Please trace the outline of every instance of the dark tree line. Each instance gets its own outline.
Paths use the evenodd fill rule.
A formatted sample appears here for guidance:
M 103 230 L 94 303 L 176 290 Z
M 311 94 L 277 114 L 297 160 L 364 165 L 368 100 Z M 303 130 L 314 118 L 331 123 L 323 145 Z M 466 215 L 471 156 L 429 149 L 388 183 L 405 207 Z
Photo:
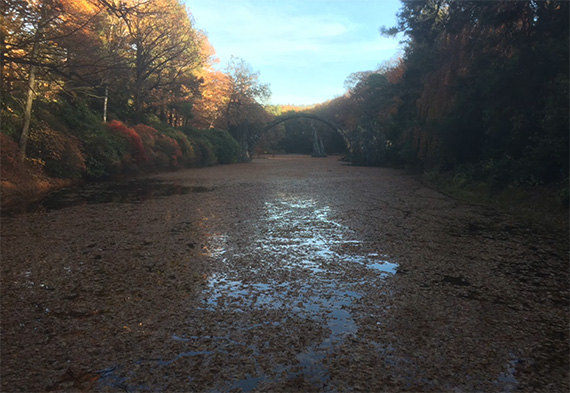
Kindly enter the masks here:
M 487 180 L 494 187 L 504 187 L 511 184 L 525 187 L 549 184 L 561 184 L 567 199 L 569 155 L 569 3 L 561 1 L 465 1 L 431 0 L 402 2 L 397 27 L 381 28 L 382 34 L 393 35 L 403 33 L 405 37 L 405 50 L 402 58 L 375 71 L 355 73 L 347 79 L 348 94 L 316 108 L 323 115 L 333 116 L 355 135 L 356 145 L 352 158 L 355 163 L 404 166 L 425 170 L 461 172 L 470 178 Z

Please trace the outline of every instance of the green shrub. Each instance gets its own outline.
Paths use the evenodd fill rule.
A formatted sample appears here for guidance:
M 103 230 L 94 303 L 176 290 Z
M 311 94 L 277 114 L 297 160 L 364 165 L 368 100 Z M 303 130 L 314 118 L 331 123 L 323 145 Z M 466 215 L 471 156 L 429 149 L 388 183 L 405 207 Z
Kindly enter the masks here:
M 207 139 L 199 138 L 194 138 L 190 137 L 190 142 L 194 148 L 196 159 L 197 166 L 212 166 L 216 164 L 216 157 L 213 146 Z
M 241 148 L 239 144 L 227 131 L 214 129 L 210 130 L 199 130 L 188 127 L 183 128 L 183 130 L 186 135 L 192 140 L 206 142 L 213 150 L 215 157 L 214 163 L 227 164 L 238 162 L 241 152 Z M 203 162 L 204 165 L 213 165 L 208 163 Z
M 14 139 L 18 139 L 21 132 L 21 119 L 13 113 L 9 114 L 3 111 L 0 114 L 2 117 L 2 127 L 0 131 L 3 134 L 11 137 Z
M 119 175 L 122 171 L 122 159 L 128 151 L 128 144 L 126 140 L 120 136 L 107 130 L 106 127 L 101 127 L 97 133 L 93 133 L 87 136 L 83 141 L 84 151 L 87 158 L 86 162 L 87 166 L 86 171 L 86 177 L 89 179 L 103 179 Z
M 89 107 L 87 103 L 80 99 L 71 100 L 63 95 L 59 100 L 50 102 L 39 100 L 35 103 L 36 124 L 47 124 L 47 127 L 61 134 L 68 135 L 77 141 L 77 146 L 80 150 L 84 158 L 84 164 L 83 175 L 88 179 L 94 180 L 103 179 L 119 175 L 130 163 L 122 161 L 128 159 L 129 142 L 122 136 L 115 132 L 110 132 L 107 126 L 102 121 L 100 114 L 93 112 Z M 46 160 L 46 171 L 53 176 L 58 173 L 69 176 L 68 170 Z M 68 153 L 73 157 L 72 148 Z
M 154 163 L 157 169 L 162 170 L 166 170 L 171 169 L 170 164 L 170 160 L 169 156 L 165 153 L 161 151 L 157 152 L 154 158 Z
M 19 164 L 18 158 L 20 154 L 20 151 L 18 145 L 13 138 L 3 133 L 0 133 L 0 171 L 2 175 L 2 179 L 9 177 L 8 174 L 13 174 L 16 168 Z
M 188 167 L 193 167 L 198 165 L 194 148 L 190 142 L 188 137 L 183 133 L 179 130 L 171 129 L 165 130 L 165 134 L 177 141 L 180 148 L 182 154 L 179 161 L 181 166 Z
M 238 142 L 226 131 L 213 129 L 203 132 L 213 145 L 218 163 L 223 164 L 230 164 L 238 161 L 241 153 L 241 148 Z

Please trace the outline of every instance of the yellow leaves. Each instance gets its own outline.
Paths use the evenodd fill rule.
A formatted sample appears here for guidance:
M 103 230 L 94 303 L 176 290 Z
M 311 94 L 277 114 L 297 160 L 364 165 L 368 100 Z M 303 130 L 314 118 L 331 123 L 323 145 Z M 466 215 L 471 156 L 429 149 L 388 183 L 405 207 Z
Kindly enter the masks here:
M 207 63 L 219 63 L 219 59 L 214 57 L 216 53 L 214 48 L 209 41 L 207 35 L 202 31 L 197 31 L 197 40 L 199 44 L 199 50 L 201 57 L 207 61 Z
M 26 160 L 27 162 L 33 166 L 35 166 L 44 167 L 46 164 L 47 163 L 43 160 L 39 158 L 31 158 L 27 157 Z
M 67 13 L 71 15 L 92 15 L 101 10 L 100 5 L 96 1 L 92 0 L 62 0 L 63 6 Z
M 193 125 L 199 128 L 211 128 L 223 125 L 217 123 L 222 120 L 223 113 L 229 101 L 231 86 L 229 77 L 224 73 L 206 68 L 196 72 L 196 76 L 203 80 L 201 88 L 201 96 L 196 102 L 194 106 L 195 118 L 191 120 Z

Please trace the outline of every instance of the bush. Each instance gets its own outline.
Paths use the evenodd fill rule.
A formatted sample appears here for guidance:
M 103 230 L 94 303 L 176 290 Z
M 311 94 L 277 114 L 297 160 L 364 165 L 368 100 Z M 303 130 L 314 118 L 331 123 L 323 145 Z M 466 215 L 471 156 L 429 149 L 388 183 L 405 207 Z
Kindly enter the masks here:
M 18 145 L 13 138 L 3 133 L 0 133 L 0 166 L 1 176 L 3 180 L 9 177 L 14 173 L 15 169 L 18 165 L 18 159 L 20 151 Z
M 143 142 L 144 145 L 151 145 L 151 147 L 154 147 L 154 142 L 156 139 L 158 132 L 156 129 L 150 126 L 143 124 L 139 124 L 133 127 L 134 129 L 141 138 Z
M 2 118 L 2 126 L 1 133 L 13 138 L 18 139 L 21 131 L 21 119 L 14 113 L 10 113 L 6 111 L 0 111 L 0 115 Z
M 86 163 L 87 167 L 86 172 L 86 178 L 95 180 L 107 178 L 119 175 L 122 171 L 122 159 L 128 151 L 127 141 L 123 138 L 115 133 L 110 132 L 105 126 L 100 132 L 89 135 L 83 142 L 84 146 L 85 154 L 87 158 Z
M 180 166 L 180 160 L 182 156 L 182 151 L 178 143 L 175 139 L 163 134 L 158 134 L 158 137 L 155 143 L 156 149 L 155 165 L 160 169 L 178 169 Z M 165 156 L 167 160 L 168 164 L 166 167 Z
M 27 152 L 28 158 L 38 160 L 44 165 L 45 173 L 49 176 L 59 178 L 80 178 L 86 170 L 86 162 L 83 154 L 81 150 L 81 144 L 77 138 L 52 130 L 45 122 L 41 122 L 30 130 Z
M 238 161 L 241 153 L 241 148 L 238 142 L 226 131 L 213 129 L 215 130 L 204 131 L 204 133 L 213 145 L 218 163 L 223 164 L 230 164 Z
M 235 163 L 239 160 L 241 152 L 241 148 L 238 142 L 226 131 L 214 129 L 210 130 L 197 130 L 190 127 L 186 127 L 182 129 L 186 135 L 198 144 L 206 145 L 206 149 L 211 149 L 215 157 L 213 163 L 207 161 L 203 153 L 201 161 L 203 165 L 212 165 L 216 163 L 225 164 Z
M 102 123 L 100 116 L 92 111 L 86 103 L 80 99 L 71 100 L 66 96 L 61 96 L 59 100 L 48 102 L 41 100 L 37 100 L 35 110 L 38 124 L 43 122 L 51 129 L 66 135 L 73 136 L 79 143 L 84 158 L 85 168 L 82 174 L 88 179 L 97 180 L 115 176 L 121 174 L 123 170 L 123 159 L 126 153 L 130 153 L 130 143 L 127 137 L 115 131 L 110 131 L 109 127 Z
M 175 139 L 180 147 L 182 154 L 179 161 L 182 166 L 189 167 L 193 167 L 198 166 L 198 164 L 193 146 L 190 142 L 188 138 L 185 134 L 178 130 L 170 129 L 165 132 L 165 134 L 174 139 Z
M 213 146 L 208 140 L 199 138 L 190 138 L 190 141 L 194 148 L 197 164 L 199 166 L 212 166 L 216 164 L 216 157 Z
M 158 131 L 154 128 L 143 124 L 135 125 L 134 129 L 140 137 L 142 141 L 143 147 L 145 151 L 148 161 L 144 167 L 148 170 L 152 170 L 155 169 L 156 163 L 156 154 L 155 150 L 156 148 L 156 142 L 159 137 Z
M 121 122 L 116 120 L 112 120 L 108 125 L 110 130 L 117 133 L 125 138 L 128 143 L 129 147 L 129 151 L 132 156 L 136 161 L 137 164 L 145 164 L 149 160 L 145 150 L 143 144 L 142 140 L 138 133 L 133 129 L 126 126 Z

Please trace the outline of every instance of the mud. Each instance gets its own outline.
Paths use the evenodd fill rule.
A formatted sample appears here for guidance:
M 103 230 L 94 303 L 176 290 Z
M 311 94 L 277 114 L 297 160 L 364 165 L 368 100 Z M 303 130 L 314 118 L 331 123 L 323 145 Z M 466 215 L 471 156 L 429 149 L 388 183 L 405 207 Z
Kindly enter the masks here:
M 483 391 L 568 392 L 568 233 L 532 224 L 488 208 L 463 204 L 427 188 L 405 173 L 390 169 L 347 166 L 335 157 L 276 156 L 244 164 L 174 172 L 98 190 L 72 189 L 37 208 L 26 208 L 2 218 L 1 293 L 1 391 L 196 391 L 227 392 L 271 391 L 298 392 L 385 391 Z

